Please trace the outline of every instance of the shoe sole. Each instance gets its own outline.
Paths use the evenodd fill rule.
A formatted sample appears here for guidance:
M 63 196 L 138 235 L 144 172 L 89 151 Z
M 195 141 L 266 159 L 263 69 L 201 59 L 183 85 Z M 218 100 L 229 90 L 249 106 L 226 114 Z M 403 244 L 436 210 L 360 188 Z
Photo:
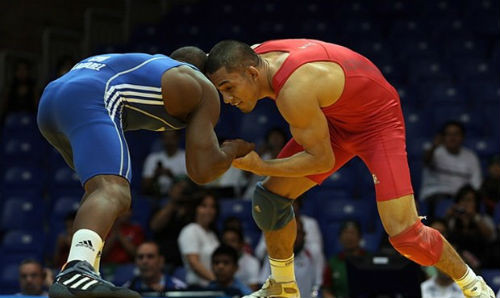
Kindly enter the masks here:
M 119 289 L 115 291 L 110 290 L 102 291 L 71 291 L 65 286 L 57 283 L 52 285 L 49 289 L 49 298 L 142 298 L 139 294 L 130 290 L 126 289 Z

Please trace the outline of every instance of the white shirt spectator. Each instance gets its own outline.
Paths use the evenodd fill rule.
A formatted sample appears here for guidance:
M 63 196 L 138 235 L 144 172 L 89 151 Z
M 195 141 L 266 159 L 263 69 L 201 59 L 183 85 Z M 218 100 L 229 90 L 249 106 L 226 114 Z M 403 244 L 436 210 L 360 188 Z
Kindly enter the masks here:
M 244 172 L 236 168 L 231 166 L 225 173 L 215 180 L 209 183 L 205 184 L 206 186 L 219 187 L 231 187 L 234 189 L 234 193 L 239 197 L 242 191 L 245 187 L 248 182 L 245 176 L 244 177 Z
M 239 266 L 238 270 L 235 275 L 236 278 L 242 282 L 247 286 L 260 283 L 259 277 L 260 263 L 257 258 L 253 256 L 246 252 L 244 252 L 240 257 L 238 261 L 238 266 Z
M 211 270 L 211 255 L 220 244 L 216 235 L 213 231 L 208 231 L 204 229 L 197 223 L 190 223 L 181 230 L 178 240 L 180 250 L 186 270 L 186 284 L 191 285 L 208 286 L 209 281 L 198 276 L 190 267 L 186 258 L 186 254 L 195 254 L 199 255 L 200 262 L 208 269 Z
M 153 178 L 156 169 L 161 162 L 162 167 L 170 169 L 170 170 L 174 176 L 183 176 L 187 175 L 185 160 L 185 151 L 178 148 L 178 151 L 172 156 L 168 156 L 164 150 L 157 152 L 150 153 L 146 158 L 143 169 L 142 178 Z M 170 187 L 172 183 L 171 179 L 166 176 L 161 176 L 158 181 L 161 193 L 166 193 Z
M 435 194 L 446 194 L 455 195 L 458 190 L 464 185 L 469 184 L 476 189 L 479 189 L 482 181 L 482 176 L 480 164 L 478 157 L 472 150 L 462 147 L 459 153 L 455 155 L 448 152 L 444 146 L 440 145 L 435 150 L 433 154 L 433 162 L 434 168 L 425 167 L 423 170 L 421 196 L 423 200 Z
M 497 293 L 497 294 L 496 298 L 500 298 L 500 289 Z
M 422 298 L 464 298 L 463 292 L 458 285 L 454 282 L 449 285 L 444 287 L 437 284 L 436 281 L 436 277 L 432 277 L 421 284 L 421 290 Z
M 316 270 L 318 266 L 317 259 L 314 254 L 310 252 L 307 248 L 303 248 L 298 254 L 294 256 L 294 268 L 296 280 L 300 291 L 301 297 L 310 297 L 315 287 L 321 285 L 321 281 L 317 279 Z M 262 267 L 260 274 L 260 282 L 264 283 L 271 274 L 269 260 L 266 256 L 266 259 Z
M 305 215 L 301 215 L 300 217 L 304 226 L 304 230 L 306 231 L 305 240 L 305 246 L 307 250 L 317 256 L 316 260 L 318 264 L 316 272 L 316 279 L 322 282 L 323 274 L 323 269 L 325 265 L 325 257 L 323 251 L 323 244 L 322 235 L 318 224 L 315 218 L 310 217 Z M 263 233 L 255 250 L 255 255 L 262 261 L 267 255 L 265 239 Z

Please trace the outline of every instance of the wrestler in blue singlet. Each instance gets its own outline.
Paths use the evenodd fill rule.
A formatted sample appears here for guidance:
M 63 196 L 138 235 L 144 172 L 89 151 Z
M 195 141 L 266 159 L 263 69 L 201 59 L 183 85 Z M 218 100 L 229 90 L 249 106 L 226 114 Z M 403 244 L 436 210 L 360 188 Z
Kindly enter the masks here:
M 162 55 L 133 53 L 129 54 L 105 54 L 88 58 L 78 63 L 68 73 L 47 85 L 40 100 L 37 122 L 41 132 L 48 141 L 61 153 L 65 160 L 79 175 L 82 184 L 94 176 L 102 174 L 110 174 L 122 176 L 131 181 L 131 165 L 129 152 L 123 131 L 140 129 L 155 130 L 181 129 L 185 127 L 185 123 L 171 116 L 166 112 L 162 98 L 161 79 L 164 72 L 172 68 L 186 64 Z

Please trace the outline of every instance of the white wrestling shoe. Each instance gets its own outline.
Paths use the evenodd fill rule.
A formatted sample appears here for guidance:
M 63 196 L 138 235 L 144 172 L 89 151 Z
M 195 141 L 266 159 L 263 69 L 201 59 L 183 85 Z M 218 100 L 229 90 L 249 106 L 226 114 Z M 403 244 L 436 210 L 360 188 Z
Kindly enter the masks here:
M 482 277 L 478 276 L 476 280 L 463 288 L 463 290 L 465 297 L 470 298 L 495 298 L 495 295 L 491 288 L 486 284 Z
M 264 284 L 261 289 L 247 296 L 243 296 L 242 298 L 262 298 L 273 297 L 294 298 L 300 298 L 300 293 L 296 282 L 279 283 L 270 277 L 269 277 Z

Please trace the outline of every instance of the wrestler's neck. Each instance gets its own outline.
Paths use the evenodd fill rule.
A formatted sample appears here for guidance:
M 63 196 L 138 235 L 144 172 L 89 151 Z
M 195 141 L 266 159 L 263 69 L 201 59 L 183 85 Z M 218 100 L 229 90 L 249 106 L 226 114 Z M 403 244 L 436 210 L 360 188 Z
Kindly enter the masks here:
M 262 94 L 262 98 L 267 97 L 271 98 L 276 99 L 275 91 L 273 88 L 272 81 L 274 76 L 280 68 L 283 63 L 288 55 L 288 53 L 278 52 L 266 53 L 268 54 L 261 55 L 262 63 L 261 67 L 260 65 L 262 75 L 261 78 Z

